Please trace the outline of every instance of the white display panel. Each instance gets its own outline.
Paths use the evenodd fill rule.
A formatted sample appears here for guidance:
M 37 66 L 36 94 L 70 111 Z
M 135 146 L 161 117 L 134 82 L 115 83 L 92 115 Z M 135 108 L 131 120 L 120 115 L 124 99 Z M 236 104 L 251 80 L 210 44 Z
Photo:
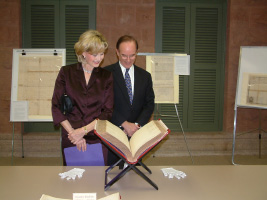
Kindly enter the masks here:
M 153 87 L 155 95 L 155 103 L 179 103 L 179 75 L 190 75 L 190 56 L 186 54 L 179 54 L 157 53 L 138 53 L 138 55 L 146 55 L 146 70 L 151 74 L 153 83 Z
M 12 77 L 11 98 L 10 117 L 10 121 L 15 122 L 31 122 L 52 121 L 51 106 L 51 101 L 53 93 L 56 78 L 61 67 L 65 65 L 66 55 L 65 49 L 13 49 Z
M 242 46 L 240 49 L 239 68 L 237 84 L 236 97 L 236 102 L 235 106 L 256 108 L 260 108 L 267 109 L 267 46 Z

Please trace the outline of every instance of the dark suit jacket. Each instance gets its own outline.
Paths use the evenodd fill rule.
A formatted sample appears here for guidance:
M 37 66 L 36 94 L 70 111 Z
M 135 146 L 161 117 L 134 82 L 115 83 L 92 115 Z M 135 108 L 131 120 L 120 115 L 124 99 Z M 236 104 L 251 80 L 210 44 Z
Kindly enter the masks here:
M 154 97 L 155 99 L 152 83 L 152 79 L 150 73 L 141 68 L 134 66 L 134 92 L 133 103 L 131 106 L 124 78 L 118 61 L 117 63 L 105 67 L 107 70 L 112 72 L 114 81 L 114 110 L 112 116 L 111 122 L 116 125 L 119 126 L 125 121 L 136 123 L 140 124 L 142 126 L 146 124 L 149 120 L 153 112 L 154 108 Z

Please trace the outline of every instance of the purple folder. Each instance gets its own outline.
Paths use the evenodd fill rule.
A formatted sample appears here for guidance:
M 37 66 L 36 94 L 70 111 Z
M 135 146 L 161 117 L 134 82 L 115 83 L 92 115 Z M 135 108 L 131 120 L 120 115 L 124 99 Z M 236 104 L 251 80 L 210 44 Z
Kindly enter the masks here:
M 67 166 L 105 166 L 104 161 L 102 147 L 101 143 L 97 143 L 95 144 L 87 144 L 87 150 L 84 152 L 78 150 L 76 146 L 67 148 L 64 149 L 64 153 L 66 161 Z

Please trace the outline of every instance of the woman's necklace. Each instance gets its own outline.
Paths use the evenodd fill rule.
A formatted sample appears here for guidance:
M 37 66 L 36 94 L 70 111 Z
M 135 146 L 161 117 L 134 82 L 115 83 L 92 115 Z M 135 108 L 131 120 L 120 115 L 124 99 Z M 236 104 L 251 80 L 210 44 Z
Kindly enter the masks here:
M 89 73 L 87 74 L 92 73 L 92 70 L 88 70 L 83 67 L 82 67 L 84 72 Z

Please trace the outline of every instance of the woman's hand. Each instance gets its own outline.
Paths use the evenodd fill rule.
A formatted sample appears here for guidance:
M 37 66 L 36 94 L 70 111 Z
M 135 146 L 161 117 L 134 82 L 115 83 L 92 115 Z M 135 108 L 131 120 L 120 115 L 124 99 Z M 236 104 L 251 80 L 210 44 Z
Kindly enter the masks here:
M 83 152 L 86 151 L 86 143 L 85 139 L 82 139 L 78 141 L 76 145 L 77 148 L 80 152 L 82 149 Z
M 77 144 L 81 139 L 82 141 L 84 134 L 85 136 L 85 130 L 83 128 L 79 128 L 77 129 L 76 129 L 70 132 L 68 135 L 69 140 L 74 144 Z

